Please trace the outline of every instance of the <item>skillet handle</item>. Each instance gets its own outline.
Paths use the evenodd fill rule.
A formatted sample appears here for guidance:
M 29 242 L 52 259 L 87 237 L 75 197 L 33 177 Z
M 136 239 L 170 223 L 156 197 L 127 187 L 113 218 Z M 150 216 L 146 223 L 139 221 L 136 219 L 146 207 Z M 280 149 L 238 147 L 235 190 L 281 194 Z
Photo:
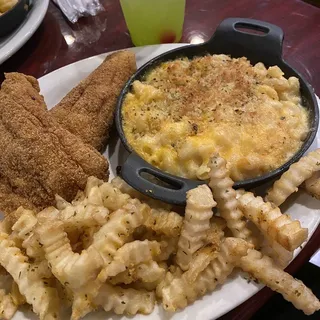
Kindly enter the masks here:
M 245 56 L 249 58 L 253 57 L 253 60 L 276 62 L 282 57 L 282 47 L 284 35 L 282 29 L 275 25 L 263 21 L 245 18 L 229 18 L 224 20 L 223 20 L 216 30 L 212 38 L 207 43 L 209 47 L 213 47 L 223 53 L 229 54 L 237 52 L 237 56 Z M 254 32 L 250 32 L 251 29 Z
M 133 152 L 128 157 L 121 169 L 120 174 L 125 181 L 134 188 L 144 194 L 150 197 L 169 203 L 176 205 L 185 205 L 186 201 L 186 193 L 187 191 L 205 183 L 205 181 L 194 181 L 174 176 L 166 173 L 154 167 Z M 166 184 L 168 186 L 161 186 L 148 180 L 141 174 L 146 173 L 158 179 Z

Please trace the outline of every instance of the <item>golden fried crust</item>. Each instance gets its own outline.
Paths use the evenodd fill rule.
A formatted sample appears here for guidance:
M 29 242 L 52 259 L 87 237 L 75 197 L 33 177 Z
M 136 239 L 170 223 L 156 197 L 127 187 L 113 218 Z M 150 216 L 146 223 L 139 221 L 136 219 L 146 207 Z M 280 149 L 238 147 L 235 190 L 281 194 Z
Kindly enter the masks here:
M 1 92 L 5 93 L 9 95 L 16 101 L 19 103 L 23 103 L 27 108 L 33 108 L 28 112 L 36 113 L 40 109 L 47 110 L 46 104 L 45 104 L 43 96 L 37 93 L 40 92 L 40 88 L 38 82 L 35 78 L 31 76 L 27 76 L 23 74 L 14 72 L 16 73 L 6 73 L 5 75 L 6 81 L 4 81 L 1 87 Z
M 13 212 L 19 207 L 22 206 L 29 209 L 34 210 L 36 210 L 36 208 L 32 202 L 28 199 L 27 198 L 17 194 L 13 190 L 5 177 L 0 177 L 0 210 L 5 211 L 6 214 Z
M 117 98 L 122 88 L 131 75 L 135 72 L 136 68 L 135 56 L 133 52 L 123 51 L 109 55 L 101 65 L 88 77 L 84 80 L 68 94 L 65 97 L 60 103 L 51 110 L 51 114 L 61 125 L 64 128 L 81 138 L 84 142 L 89 144 L 101 152 L 106 145 L 110 130 L 112 126 Z
M 108 177 L 108 165 L 105 159 L 92 147 L 83 143 L 81 139 L 62 128 L 58 124 L 38 103 L 42 99 L 39 94 L 35 79 L 21 75 L 14 78 L 7 74 L 8 80 L 4 81 L 0 95 L 0 149 L 2 153 L 0 160 L 0 174 L 3 178 L 2 189 L 0 186 L 0 200 L 2 199 L 1 193 L 6 194 L 12 190 L 15 195 L 11 197 L 12 201 L 7 201 L 0 202 L 0 209 L 7 213 L 21 205 L 31 209 L 40 209 L 54 204 L 55 193 L 70 201 L 76 194 L 79 189 L 84 189 L 88 177 L 94 175 L 105 181 Z M 21 92 L 19 99 L 16 98 L 16 92 Z

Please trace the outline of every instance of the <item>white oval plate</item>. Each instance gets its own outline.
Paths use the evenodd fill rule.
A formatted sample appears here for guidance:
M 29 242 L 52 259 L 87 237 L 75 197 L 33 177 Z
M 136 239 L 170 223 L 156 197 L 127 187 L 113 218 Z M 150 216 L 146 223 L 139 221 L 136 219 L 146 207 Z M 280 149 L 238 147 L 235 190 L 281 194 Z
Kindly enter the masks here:
M 134 316 L 135 320 L 141 319 L 152 320 L 168 319 L 173 320 L 204 320 L 215 319 L 226 313 L 236 307 L 259 291 L 264 286 L 249 282 L 239 275 L 235 275 L 226 282 L 223 286 L 219 287 L 213 292 L 205 296 L 183 310 L 174 314 L 165 312 L 161 307 L 156 306 L 153 313 L 147 316 L 141 315 Z M 42 94 L 44 95 L 48 108 L 51 108 L 63 98 L 63 96 L 88 75 L 102 62 L 106 54 L 103 54 L 80 61 L 57 70 L 39 79 Z M 309 239 L 316 229 L 320 222 L 320 202 L 303 193 L 294 196 L 294 204 L 292 200 L 287 202 L 288 211 L 292 217 L 301 221 L 302 226 L 309 228 Z M 159 45 L 129 49 L 135 51 L 138 67 L 139 67 L 152 58 L 162 53 L 182 45 L 180 44 L 172 44 L 168 45 Z M 121 145 L 119 139 L 115 136 L 104 155 L 110 160 L 111 170 L 111 178 L 115 175 L 116 167 L 122 163 L 123 159 L 126 155 L 124 149 Z M 132 319 L 132 318 L 117 316 L 111 313 L 106 313 L 101 311 L 90 314 L 84 319 L 90 320 L 103 319 Z M 14 318 L 15 320 L 29 319 L 32 317 L 31 312 L 24 312 L 19 311 Z M 320 145 L 320 136 L 318 132 L 318 136 L 311 149 L 313 149 Z M 302 250 L 298 249 L 295 253 L 295 256 Z
M 27 16 L 20 26 L 12 33 L 6 37 L 0 38 L 0 64 L 1 64 L 19 50 L 30 38 L 36 31 L 43 20 L 48 8 L 49 0 L 33 0 L 33 4 L 31 9 Z

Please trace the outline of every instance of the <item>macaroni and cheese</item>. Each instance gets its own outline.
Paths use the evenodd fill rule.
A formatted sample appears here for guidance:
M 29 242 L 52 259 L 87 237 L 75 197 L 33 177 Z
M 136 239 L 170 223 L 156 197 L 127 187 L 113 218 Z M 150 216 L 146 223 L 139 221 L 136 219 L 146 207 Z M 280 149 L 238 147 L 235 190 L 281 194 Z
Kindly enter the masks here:
M 298 151 L 307 135 L 309 129 L 307 111 L 301 105 L 299 81 L 296 77 L 285 78 L 279 67 L 273 66 L 267 69 L 261 62 L 253 66 L 246 58 L 233 59 L 226 55 L 209 55 L 192 59 L 184 58 L 162 63 L 150 71 L 142 81 L 134 81 L 132 88 L 132 92 L 128 93 L 125 99 L 122 111 L 124 132 L 128 142 L 135 151 L 148 162 L 161 169 L 172 174 L 193 179 L 207 179 L 209 170 L 207 165 L 210 157 L 217 152 L 228 161 L 228 166 L 232 178 L 237 181 L 259 176 L 277 168 L 286 162 Z
M 17 4 L 18 0 L 0 0 L 0 15 L 6 12 L 12 8 Z

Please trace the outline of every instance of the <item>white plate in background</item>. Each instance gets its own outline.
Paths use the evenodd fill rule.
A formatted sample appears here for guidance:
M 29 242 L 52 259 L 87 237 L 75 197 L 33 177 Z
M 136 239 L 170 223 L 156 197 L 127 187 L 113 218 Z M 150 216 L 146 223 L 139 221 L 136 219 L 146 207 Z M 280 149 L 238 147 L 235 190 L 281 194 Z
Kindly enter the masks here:
M 11 33 L 5 37 L 0 37 L 0 64 L 1 64 L 19 50 L 30 38 L 36 31 L 43 20 L 48 8 L 49 0 L 34 0 L 30 11 L 23 22 Z

